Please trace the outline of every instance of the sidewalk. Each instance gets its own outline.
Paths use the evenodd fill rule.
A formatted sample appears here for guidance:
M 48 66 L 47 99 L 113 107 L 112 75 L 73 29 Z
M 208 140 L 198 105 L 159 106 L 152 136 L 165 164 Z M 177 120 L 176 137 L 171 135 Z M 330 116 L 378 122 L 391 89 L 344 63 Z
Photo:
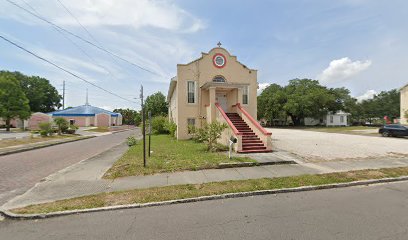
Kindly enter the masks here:
M 71 166 L 48 177 L 44 180 L 22 195 L 18 196 L 1 207 L 5 209 L 9 209 L 46 202 L 106 192 L 173 185 L 184 184 L 197 184 L 222 181 L 280 177 L 301 175 L 306 174 L 317 174 L 366 169 L 404 167 L 408 167 L 408 158 L 397 158 L 365 160 L 349 160 L 314 163 L 304 163 L 299 159 L 294 158 L 291 154 L 281 151 L 275 152 L 275 157 L 277 156 L 282 159 L 297 161 L 300 164 L 271 165 L 254 167 L 248 167 L 221 169 L 212 169 L 196 171 L 189 171 L 159 174 L 144 176 L 137 176 L 121 178 L 114 180 L 106 180 L 101 178 L 105 172 L 128 148 L 125 144 L 121 144 L 100 155 Z

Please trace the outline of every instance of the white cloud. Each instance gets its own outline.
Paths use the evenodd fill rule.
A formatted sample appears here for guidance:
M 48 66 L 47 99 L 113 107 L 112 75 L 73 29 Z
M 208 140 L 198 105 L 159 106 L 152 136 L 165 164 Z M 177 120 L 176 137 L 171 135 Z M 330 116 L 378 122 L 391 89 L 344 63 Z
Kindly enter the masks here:
M 347 57 L 343 57 L 345 58 L 338 59 L 331 61 L 328 67 L 317 77 L 322 84 L 332 83 L 337 82 L 348 79 L 353 76 L 367 69 L 371 64 L 371 60 L 361 61 L 353 61 Z
M 377 93 L 377 91 L 373 90 L 368 90 L 362 95 L 355 98 L 360 102 L 364 100 L 368 100 L 374 98 L 374 97 Z
M 257 93 L 258 95 L 262 93 L 262 91 L 270 85 L 269 83 L 259 83 L 259 88 L 258 86 Z
M 127 0 L 106 0 L 102 1 L 96 0 L 62 0 L 63 4 L 75 15 L 82 25 L 91 27 L 114 26 L 130 26 L 137 29 L 143 27 L 154 27 L 173 31 L 188 32 L 196 32 L 206 27 L 203 21 L 197 18 L 175 4 L 171 1 Z M 47 1 L 24 0 L 30 5 L 35 7 L 35 11 L 58 25 L 79 27 L 77 21 L 70 16 L 58 2 L 51 3 Z M 27 13 L 13 5 L 6 3 L 0 10 L 0 16 L 3 18 L 12 18 L 27 24 L 35 25 L 46 23 L 39 21 L 28 21 Z M 33 9 L 19 0 L 17 4 L 33 12 Z

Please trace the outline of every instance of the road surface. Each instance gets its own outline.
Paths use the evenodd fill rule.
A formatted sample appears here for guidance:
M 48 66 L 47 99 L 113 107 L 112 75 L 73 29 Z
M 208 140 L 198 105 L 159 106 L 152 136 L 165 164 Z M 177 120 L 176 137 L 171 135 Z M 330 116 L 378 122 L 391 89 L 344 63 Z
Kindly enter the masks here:
M 0 157 L 0 206 L 13 197 L 23 193 L 44 178 L 55 172 L 80 161 L 101 153 L 114 146 L 124 141 L 130 135 L 135 133 L 135 131 L 126 131 L 117 133 L 69 143 L 43 148 L 25 152 L 8 155 Z
M 133 209 L 74 215 L 40 220 L 16 221 L 6 220 L 0 223 L 0 233 L 1 239 L 40 239 L 44 240 L 53 239 L 164 239 L 232 239 L 309 239 L 313 240 L 342 239 L 366 239 L 370 240 L 381 239 L 407 239 L 408 233 L 408 182 L 396 183 L 337 189 L 230 199 L 138 209 Z

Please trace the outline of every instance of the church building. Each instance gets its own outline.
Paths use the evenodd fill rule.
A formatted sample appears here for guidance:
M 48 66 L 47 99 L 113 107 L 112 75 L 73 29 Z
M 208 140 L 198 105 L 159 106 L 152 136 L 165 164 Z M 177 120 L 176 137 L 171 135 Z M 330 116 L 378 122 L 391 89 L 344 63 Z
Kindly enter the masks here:
M 187 126 L 192 125 L 199 128 L 205 124 L 215 121 L 228 124 L 228 129 L 225 129 L 219 142 L 227 146 L 231 138 L 236 139 L 238 143 L 234 144 L 234 149 L 238 152 L 242 153 L 257 152 L 268 152 L 272 150 L 271 139 L 271 133 L 262 128 L 256 119 L 257 115 L 257 90 L 258 86 L 257 77 L 257 70 L 249 68 L 238 61 L 236 56 L 231 55 L 226 49 L 222 48 L 220 42 L 218 46 L 212 49 L 207 53 L 202 53 L 201 57 L 189 63 L 177 65 L 177 75 L 171 79 L 167 98 L 169 105 L 169 119 L 177 124 L 177 130 L 176 135 L 177 139 L 186 139 L 190 138 Z

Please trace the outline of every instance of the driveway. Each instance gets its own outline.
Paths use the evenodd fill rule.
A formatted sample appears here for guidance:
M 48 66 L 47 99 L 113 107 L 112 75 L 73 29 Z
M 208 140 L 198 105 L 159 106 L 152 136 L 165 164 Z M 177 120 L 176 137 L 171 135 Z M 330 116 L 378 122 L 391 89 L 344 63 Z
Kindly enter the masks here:
M 21 194 L 33 186 L 44 178 L 55 172 L 65 168 L 71 165 L 101 153 L 125 141 L 128 136 L 135 133 L 135 131 L 126 131 L 117 133 L 69 143 L 33 150 L 25 152 L 8 155 L 0 157 L 0 205 L 15 196 Z
M 354 135 L 335 133 L 315 132 L 311 131 L 288 129 L 281 129 L 269 128 L 268 131 L 272 132 L 272 136 L 273 146 L 275 150 L 284 150 L 295 154 L 299 156 L 307 162 L 312 162 L 336 160 L 342 159 L 371 158 L 398 157 L 408 157 L 408 139 L 400 138 L 389 138 L 368 136 Z

